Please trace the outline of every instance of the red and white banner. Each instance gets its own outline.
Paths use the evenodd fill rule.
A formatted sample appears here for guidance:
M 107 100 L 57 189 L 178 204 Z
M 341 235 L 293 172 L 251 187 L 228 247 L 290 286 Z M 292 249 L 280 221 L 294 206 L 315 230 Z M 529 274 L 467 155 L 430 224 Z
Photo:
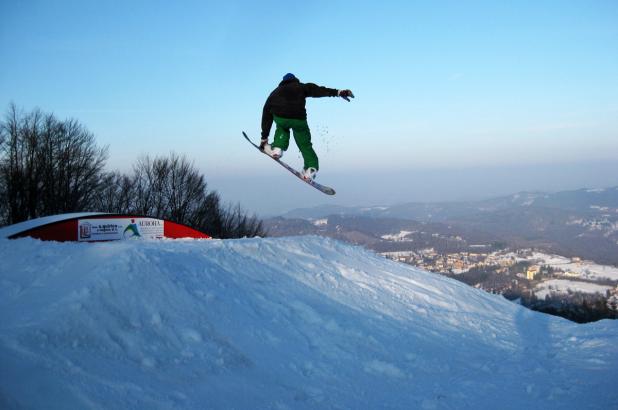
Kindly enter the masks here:
M 153 239 L 159 239 L 164 237 L 164 221 L 159 219 L 134 217 L 136 218 L 113 218 L 91 219 L 78 219 L 78 241 L 102 241 L 140 238 Z

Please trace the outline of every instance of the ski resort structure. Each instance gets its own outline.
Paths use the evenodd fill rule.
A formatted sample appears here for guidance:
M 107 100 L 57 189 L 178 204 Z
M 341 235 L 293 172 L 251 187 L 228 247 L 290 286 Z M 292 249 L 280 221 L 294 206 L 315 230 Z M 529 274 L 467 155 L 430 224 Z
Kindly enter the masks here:
M 136 215 L 91 212 L 87 213 L 72 213 L 43 217 L 0 228 L 0 238 L 14 239 L 24 237 L 30 237 L 43 240 L 89 242 L 119 240 L 133 238 L 159 239 L 166 238 L 174 239 L 183 238 L 205 239 L 209 236 L 188 226 L 171 221 L 162 219 Z

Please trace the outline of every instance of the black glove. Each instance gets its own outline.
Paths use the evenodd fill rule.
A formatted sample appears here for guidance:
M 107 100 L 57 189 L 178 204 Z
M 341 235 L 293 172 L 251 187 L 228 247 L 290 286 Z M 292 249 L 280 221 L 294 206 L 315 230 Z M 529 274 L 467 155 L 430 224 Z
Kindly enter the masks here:
M 338 95 L 347 101 L 350 101 L 349 97 L 350 98 L 354 98 L 354 96 L 351 90 L 345 89 L 343 90 L 338 90 Z
M 262 137 L 262 139 L 261 139 L 259 148 L 262 150 L 264 149 L 264 147 L 268 142 L 268 137 Z

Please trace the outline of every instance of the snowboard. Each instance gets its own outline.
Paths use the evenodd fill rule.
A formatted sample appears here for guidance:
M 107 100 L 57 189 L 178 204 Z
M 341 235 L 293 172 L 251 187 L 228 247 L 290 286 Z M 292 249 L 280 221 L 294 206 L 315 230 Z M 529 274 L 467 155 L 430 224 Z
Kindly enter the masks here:
M 335 195 L 335 190 L 330 187 L 322 185 L 312 180 L 305 180 L 300 172 L 279 159 L 274 158 L 262 151 L 259 146 L 254 143 L 247 135 L 244 131 L 242 133 L 244 137 L 248 142 L 265 155 L 278 163 L 291 173 L 297 177 L 302 181 L 306 183 L 316 189 L 328 195 Z

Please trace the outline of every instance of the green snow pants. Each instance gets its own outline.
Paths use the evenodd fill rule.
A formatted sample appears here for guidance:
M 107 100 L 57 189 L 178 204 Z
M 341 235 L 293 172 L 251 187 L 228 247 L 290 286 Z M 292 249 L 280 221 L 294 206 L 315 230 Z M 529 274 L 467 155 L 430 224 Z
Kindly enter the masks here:
M 291 129 L 293 132 L 295 141 L 302 155 L 304 162 L 304 168 L 314 167 L 317 171 L 320 168 L 318 158 L 312 146 L 311 140 L 311 136 L 307 120 L 301 119 L 292 119 L 273 116 L 276 127 L 274 135 L 274 140 L 271 146 L 280 148 L 285 152 L 289 146 L 290 134 Z

